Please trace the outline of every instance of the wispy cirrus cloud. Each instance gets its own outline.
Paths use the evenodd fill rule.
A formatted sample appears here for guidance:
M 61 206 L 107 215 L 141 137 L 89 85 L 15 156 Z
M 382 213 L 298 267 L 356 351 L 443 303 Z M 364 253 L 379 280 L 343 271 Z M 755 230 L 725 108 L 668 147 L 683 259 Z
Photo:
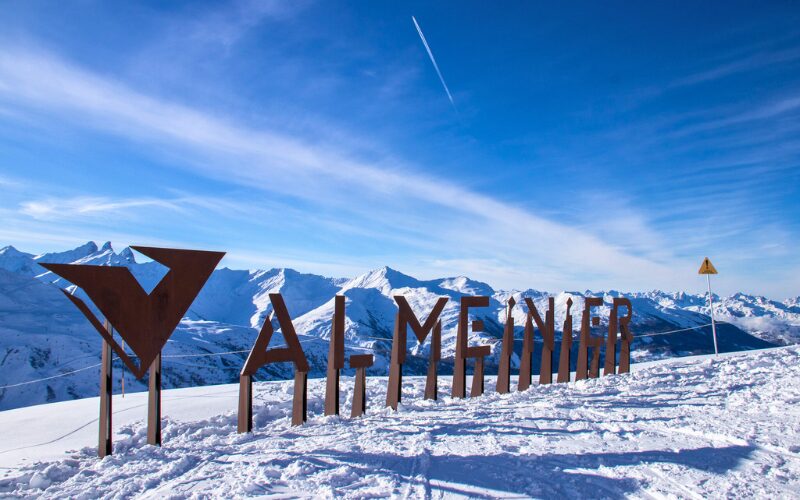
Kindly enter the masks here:
M 624 246 L 535 214 L 497 198 L 468 189 L 448 179 L 430 176 L 407 162 L 379 152 L 368 162 L 345 146 L 265 128 L 254 128 L 180 103 L 140 93 L 119 82 L 86 71 L 49 54 L 9 50 L 0 55 L 0 100 L 55 115 L 77 127 L 88 127 L 132 141 L 177 150 L 186 161 L 179 167 L 220 181 L 264 190 L 288 199 L 302 200 L 308 217 L 315 217 L 319 210 L 339 212 L 340 218 L 366 222 L 373 241 L 391 241 L 390 234 L 413 234 L 425 251 L 434 253 L 427 263 L 417 261 L 414 269 L 425 274 L 439 269 L 429 263 L 450 254 L 461 261 L 503 262 L 506 268 L 519 261 L 521 270 L 509 286 L 529 286 L 533 281 L 541 287 L 588 286 L 642 287 L 655 281 L 664 287 L 677 287 L 670 256 L 654 243 L 638 242 L 636 254 L 624 251 Z M 77 214 L 163 204 L 163 209 L 175 209 L 169 202 L 144 199 L 131 200 L 128 207 L 112 201 L 82 199 L 66 210 Z M 28 214 L 41 217 L 58 211 L 56 204 L 39 203 L 24 207 Z M 483 269 L 476 278 L 490 280 Z
M 77 217 L 113 216 L 117 217 L 139 208 L 157 208 L 178 211 L 182 210 L 178 200 L 174 201 L 151 198 L 115 200 L 104 197 L 84 197 L 63 200 L 65 199 L 50 198 L 23 202 L 20 207 L 20 213 L 41 220 L 73 219 Z
M 676 88 L 690 86 L 713 81 L 735 75 L 754 71 L 769 66 L 778 65 L 800 60 L 800 49 L 796 48 L 774 50 L 760 50 L 742 57 L 738 57 L 724 63 L 718 64 L 712 67 L 678 79 L 669 84 L 669 88 Z

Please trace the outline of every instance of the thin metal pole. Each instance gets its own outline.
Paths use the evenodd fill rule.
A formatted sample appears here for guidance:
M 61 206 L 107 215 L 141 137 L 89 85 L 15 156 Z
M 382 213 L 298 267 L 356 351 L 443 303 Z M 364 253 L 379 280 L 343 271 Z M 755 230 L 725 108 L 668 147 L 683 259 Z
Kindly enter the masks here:
M 716 332 L 714 315 L 713 308 L 712 294 L 710 284 L 710 274 L 706 274 L 707 278 L 708 288 L 708 297 L 710 313 L 712 326 L 712 330 L 714 346 L 715 356 L 718 355 L 718 349 Z

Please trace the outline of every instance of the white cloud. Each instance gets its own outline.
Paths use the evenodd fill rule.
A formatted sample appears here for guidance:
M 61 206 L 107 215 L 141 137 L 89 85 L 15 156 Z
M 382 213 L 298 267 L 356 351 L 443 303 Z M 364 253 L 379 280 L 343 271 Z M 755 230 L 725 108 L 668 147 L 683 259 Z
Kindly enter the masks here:
M 681 288 L 670 269 L 676 265 L 661 248 L 641 248 L 645 243 L 637 242 L 637 256 L 624 251 L 625 241 L 610 242 L 490 196 L 465 188 L 448 179 L 433 177 L 402 161 L 384 154 L 379 161 L 366 162 L 351 154 L 345 144 L 325 143 L 324 138 L 289 136 L 277 130 L 249 127 L 204 110 L 136 92 L 123 84 L 79 68 L 47 54 L 18 51 L 7 48 L 0 55 L 0 101 L 53 113 L 77 126 L 87 126 L 131 140 L 177 151 L 187 160 L 183 168 L 218 180 L 296 197 L 307 203 L 368 222 L 373 238 L 380 241 L 392 234 L 416 234 L 427 252 L 435 251 L 426 264 L 424 258 L 416 259 L 420 268 L 408 270 L 424 272 L 440 269 L 434 262 L 449 259 L 455 262 L 499 261 L 502 267 L 519 269 L 503 286 L 644 288 L 655 286 Z M 162 200 L 142 199 L 120 202 L 84 198 L 65 208 L 68 213 L 85 214 L 165 203 L 164 208 L 175 208 Z M 36 201 L 22 207 L 30 216 L 45 217 L 65 209 L 54 202 Z M 464 268 L 451 270 L 495 283 L 488 270 Z M 597 218 L 611 218 L 616 215 L 598 211 Z M 660 255 L 659 262 L 646 255 Z M 312 208 L 307 217 L 316 216 Z
M 137 208 L 146 207 L 155 207 L 172 210 L 181 210 L 180 205 L 174 201 L 151 198 L 116 200 L 100 197 L 80 197 L 66 200 L 53 198 L 23 202 L 20 207 L 20 213 L 42 220 L 71 219 L 78 217 L 109 216 L 120 216 Z

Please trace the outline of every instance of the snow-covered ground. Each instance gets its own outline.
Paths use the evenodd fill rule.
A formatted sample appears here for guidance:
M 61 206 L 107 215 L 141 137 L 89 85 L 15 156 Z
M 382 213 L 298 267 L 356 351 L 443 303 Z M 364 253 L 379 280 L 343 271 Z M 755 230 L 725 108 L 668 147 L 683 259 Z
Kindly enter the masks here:
M 397 413 L 383 409 L 386 379 L 368 378 L 368 416 L 358 419 L 323 417 L 323 380 L 309 381 L 309 420 L 302 428 L 289 426 L 291 383 L 269 382 L 256 384 L 254 433 L 236 434 L 236 386 L 228 385 L 165 391 L 163 406 L 166 415 L 162 448 L 146 446 L 145 394 L 115 396 L 115 454 L 102 460 L 96 458 L 98 400 L 91 398 L 0 412 L 0 464 L 4 469 L 0 490 L 2 495 L 88 498 L 102 496 L 159 498 L 164 496 L 223 497 L 254 496 L 356 497 L 381 496 L 428 497 L 648 497 L 652 498 L 759 497 L 788 498 L 800 496 L 800 346 L 726 355 L 720 358 L 696 357 L 634 366 L 634 373 L 575 383 L 533 387 L 524 393 L 494 394 L 494 377 L 487 377 L 485 397 L 455 401 L 448 396 L 450 377 L 440 377 L 440 401 L 422 401 L 423 378 L 404 378 L 404 401 Z M 353 379 L 342 379 L 343 414 L 349 413 Z

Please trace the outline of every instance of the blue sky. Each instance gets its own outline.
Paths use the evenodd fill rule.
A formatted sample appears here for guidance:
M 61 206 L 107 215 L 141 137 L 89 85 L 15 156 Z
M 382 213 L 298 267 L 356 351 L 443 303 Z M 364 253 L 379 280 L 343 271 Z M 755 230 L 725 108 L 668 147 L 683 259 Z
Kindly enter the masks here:
M 335 276 L 351 276 L 385 264 L 421 278 L 467 275 L 501 288 L 667 290 L 701 290 L 706 283 L 695 272 L 707 254 L 721 271 L 714 284 L 719 292 L 745 291 L 781 298 L 800 294 L 800 169 L 800 8 L 796 2 L 644 3 L 504 3 L 502 10 L 487 3 L 407 2 L 195 2 L 146 5 L 82 1 L 56 9 L 51 2 L 4 2 L 0 14 L 0 242 L 33 252 L 68 248 L 89 240 L 111 240 L 118 249 L 131 243 L 225 250 L 229 268 L 284 267 Z M 451 104 L 411 19 L 417 19 L 454 100 Z

